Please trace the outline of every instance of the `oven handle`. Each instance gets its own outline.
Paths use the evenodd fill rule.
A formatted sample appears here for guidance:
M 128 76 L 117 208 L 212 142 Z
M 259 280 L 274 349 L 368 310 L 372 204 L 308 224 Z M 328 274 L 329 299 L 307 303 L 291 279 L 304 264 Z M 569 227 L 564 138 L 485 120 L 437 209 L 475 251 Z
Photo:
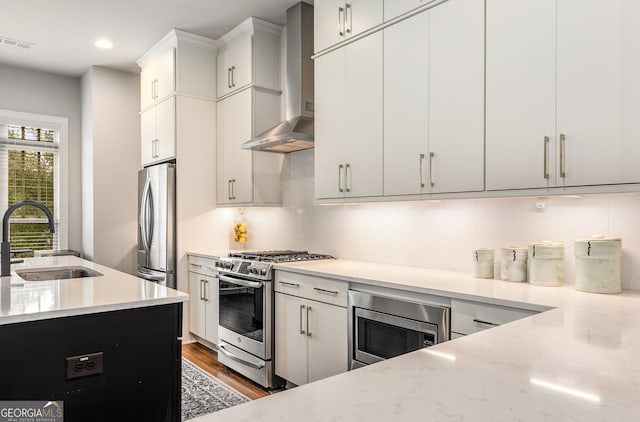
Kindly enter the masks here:
M 219 273 L 218 276 L 219 280 L 247 287 L 255 288 L 259 288 L 263 287 L 264 282 L 254 282 L 238 278 L 225 276 Z
M 234 354 L 225 349 L 223 344 L 222 344 L 218 346 L 218 350 L 222 352 L 223 352 L 224 355 L 233 360 L 248 366 L 258 370 L 260 370 L 265 366 L 263 365 L 257 365 L 251 362 L 249 362 Z

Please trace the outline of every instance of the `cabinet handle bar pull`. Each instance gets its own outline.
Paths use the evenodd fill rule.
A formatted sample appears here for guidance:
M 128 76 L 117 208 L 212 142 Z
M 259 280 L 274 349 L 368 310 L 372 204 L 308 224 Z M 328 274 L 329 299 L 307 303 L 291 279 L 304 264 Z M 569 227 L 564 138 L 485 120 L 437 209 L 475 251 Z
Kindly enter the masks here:
M 328 290 L 320 288 L 314 287 L 314 291 L 315 290 L 319 292 L 336 295 L 338 295 L 339 292 L 337 291 Z
M 302 335 L 306 334 L 305 333 L 305 331 L 302 327 L 302 312 L 305 308 L 305 305 L 300 305 L 299 314 L 300 333 Z
M 351 184 L 349 181 L 349 174 L 350 164 L 346 163 L 348 164 L 345 164 L 345 190 L 346 192 L 350 192 L 351 190 L 350 188 Z
M 434 152 L 430 152 L 429 155 L 429 183 L 432 188 L 433 186 L 434 188 L 435 184 L 433 180 L 433 176 L 432 172 L 433 166 L 433 159 L 435 155 L 435 153 Z
M 345 32 L 350 34 L 352 31 L 352 16 L 353 12 L 352 11 L 352 7 L 350 3 L 346 3 L 345 8 L 345 22 L 344 26 L 345 28 Z M 347 26 L 347 22 L 349 23 Z
M 309 313 L 312 309 L 312 307 L 311 306 L 307 306 L 307 322 L 306 320 L 307 337 L 311 337 L 312 335 L 309 328 Z
M 565 168 L 565 141 L 566 137 L 565 134 L 560 133 L 560 175 L 561 179 L 566 177 Z
M 339 179 L 338 177 L 339 192 L 344 192 L 344 190 L 342 187 L 342 170 L 344 166 L 343 164 L 339 164 L 338 167 L 338 173 Z
M 543 148 L 544 156 L 544 164 L 543 175 L 544 179 L 549 179 L 548 162 L 548 152 L 549 140 L 549 136 L 545 136 L 544 139 L 544 150 Z
M 420 154 L 419 157 L 419 177 L 420 187 L 422 188 L 426 187 L 425 186 L 423 175 L 424 175 L 423 169 L 423 165 L 425 157 L 425 154 Z
M 478 319 L 475 319 L 474 317 L 473 321 L 478 324 L 482 324 L 492 326 L 498 326 L 501 324 L 491 322 Z
M 299 284 L 297 283 L 293 283 L 281 281 L 279 281 L 280 284 L 293 287 L 299 287 Z

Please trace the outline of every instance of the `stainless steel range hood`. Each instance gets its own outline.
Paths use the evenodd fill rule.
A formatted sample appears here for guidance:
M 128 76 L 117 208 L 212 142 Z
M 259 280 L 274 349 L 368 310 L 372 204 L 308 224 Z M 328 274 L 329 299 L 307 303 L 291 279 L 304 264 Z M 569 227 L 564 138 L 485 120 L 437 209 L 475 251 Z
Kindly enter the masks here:
M 268 152 L 287 153 L 312 148 L 314 144 L 314 123 L 313 118 L 314 104 L 314 77 L 313 62 L 310 58 L 313 54 L 313 6 L 301 1 L 287 10 L 286 37 L 287 50 L 286 55 L 287 78 L 286 83 L 286 120 L 246 142 L 242 144 L 242 148 Z

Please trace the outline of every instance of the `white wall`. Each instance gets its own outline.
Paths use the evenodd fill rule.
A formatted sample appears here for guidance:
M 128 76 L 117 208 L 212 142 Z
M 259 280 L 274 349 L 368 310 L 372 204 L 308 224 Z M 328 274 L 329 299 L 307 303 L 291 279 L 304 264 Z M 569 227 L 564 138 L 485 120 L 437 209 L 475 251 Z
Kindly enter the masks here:
M 137 173 L 141 167 L 140 160 L 139 75 L 93 66 L 82 78 L 83 101 L 83 214 L 85 222 L 83 229 L 83 246 L 87 258 L 99 263 L 135 275 L 137 264 Z
M 33 70 L 9 66 L 0 64 L 0 109 L 64 117 L 68 118 L 68 199 L 68 220 L 69 224 L 68 241 L 68 247 L 77 250 L 82 249 L 81 202 L 81 86 L 79 78 L 64 76 Z

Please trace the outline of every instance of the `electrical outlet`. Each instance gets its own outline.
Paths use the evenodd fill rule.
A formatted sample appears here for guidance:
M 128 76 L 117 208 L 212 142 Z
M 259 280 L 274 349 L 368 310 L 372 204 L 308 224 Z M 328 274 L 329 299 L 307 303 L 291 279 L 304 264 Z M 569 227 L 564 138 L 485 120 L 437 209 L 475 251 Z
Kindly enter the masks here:
M 66 380 L 71 379 L 89 376 L 103 373 L 103 352 L 98 352 L 89 354 L 70 357 L 66 357 Z

